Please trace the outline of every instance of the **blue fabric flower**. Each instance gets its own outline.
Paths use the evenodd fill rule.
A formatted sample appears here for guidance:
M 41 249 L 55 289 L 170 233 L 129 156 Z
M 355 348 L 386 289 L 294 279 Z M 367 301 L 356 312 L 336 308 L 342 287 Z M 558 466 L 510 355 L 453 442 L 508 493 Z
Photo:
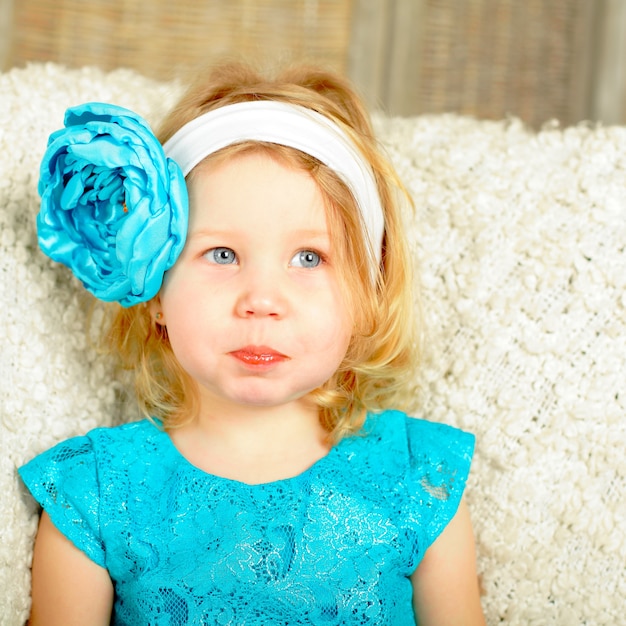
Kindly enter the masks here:
M 175 262 L 185 243 L 188 218 L 188 197 L 184 177 L 178 165 L 167 157 L 145 120 L 129 110 L 111 104 L 89 103 L 68 109 L 65 116 L 65 127 L 51 135 L 41 166 L 39 186 L 41 206 L 37 221 L 40 248 L 51 258 L 68 266 L 88 290 L 101 300 L 118 302 L 126 307 L 149 300 L 158 293 L 165 273 Z

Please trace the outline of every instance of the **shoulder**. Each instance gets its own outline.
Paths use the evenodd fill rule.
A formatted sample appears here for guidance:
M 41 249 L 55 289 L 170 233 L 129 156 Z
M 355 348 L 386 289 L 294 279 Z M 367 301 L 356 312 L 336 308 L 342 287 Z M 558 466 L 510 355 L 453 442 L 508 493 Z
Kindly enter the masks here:
M 103 522 L 102 502 L 117 501 L 126 497 L 133 477 L 127 468 L 146 467 L 159 465 L 149 462 L 150 447 L 153 455 L 157 453 L 154 441 L 161 431 L 148 420 L 111 428 L 99 428 L 82 435 L 65 440 L 37 456 L 18 470 L 22 480 L 40 506 L 47 512 L 56 528 L 99 565 L 104 565 Z
M 403 493 L 402 524 L 414 529 L 420 540 L 422 554 L 444 529 L 457 512 L 469 474 L 475 443 L 474 435 L 452 426 L 411 417 L 399 411 L 386 411 L 369 415 L 364 427 L 365 441 L 369 441 L 369 452 L 375 460 L 371 466 L 380 468 L 386 477 L 390 488 Z
M 114 484 L 120 478 L 145 471 L 140 468 L 160 467 L 163 458 L 164 440 L 167 436 L 157 423 L 145 419 L 113 427 L 103 427 L 94 429 L 83 435 L 70 438 L 59 443 L 34 458 L 19 469 L 20 476 L 40 504 L 44 506 L 44 499 L 50 496 L 49 492 L 62 486 L 67 492 L 76 493 L 82 492 L 98 499 L 101 485 Z
M 425 462 L 429 463 L 438 458 L 443 461 L 447 457 L 458 457 L 470 463 L 474 451 L 475 439 L 474 435 L 455 427 L 410 416 L 400 411 L 388 410 L 382 412 L 369 414 L 363 428 L 363 434 L 369 441 L 371 445 L 383 444 L 384 449 L 391 450 L 399 454 L 413 466 Z
M 144 445 L 159 432 L 158 428 L 148 420 L 129 423 L 114 427 L 101 427 L 92 430 L 83 435 L 75 436 L 62 441 L 35 457 L 19 469 L 20 475 L 24 476 L 33 471 L 39 471 L 45 466 L 51 468 L 64 468 L 65 471 L 72 466 L 85 466 L 85 464 L 93 463 L 102 452 L 110 454 L 119 451 L 123 453 L 137 445 Z
M 133 422 L 110 428 L 98 428 L 89 432 L 82 438 L 77 438 L 84 441 L 84 445 L 88 445 L 98 457 L 110 457 L 114 455 L 120 459 L 131 458 L 145 458 L 153 454 L 158 454 L 163 443 L 163 439 L 166 435 L 158 422 L 143 419 L 139 421 Z
M 95 466 L 102 455 L 107 456 L 130 454 L 136 455 L 138 447 L 150 447 L 162 431 L 154 424 L 147 420 L 143 420 L 114 427 L 103 427 L 92 430 L 87 433 L 64 440 L 36 456 L 18 470 L 20 475 L 28 485 L 28 480 L 44 473 L 66 475 L 71 474 L 74 470 L 84 472 L 89 466 Z
M 412 417 L 400 411 L 389 410 L 369 414 L 360 433 L 345 440 L 341 444 L 348 461 L 356 468 L 368 467 L 383 479 L 408 481 L 419 480 L 420 484 L 425 484 L 425 476 L 434 485 L 439 485 L 440 481 L 436 477 L 453 476 L 464 482 L 467 477 L 473 454 L 475 441 L 474 435 L 452 426 Z
M 20 476 L 39 504 L 43 507 L 55 503 L 60 499 L 80 497 L 97 501 L 100 494 L 100 484 L 111 479 L 107 475 L 112 468 L 129 464 L 139 458 L 143 459 L 150 448 L 156 449 L 154 442 L 161 432 L 157 426 L 146 420 L 113 427 L 95 429 L 83 435 L 73 437 L 60 442 L 35 457 L 17 470 Z
M 407 417 L 405 422 L 407 442 L 412 466 L 416 467 L 428 465 L 454 464 L 469 468 L 474 451 L 475 443 L 475 436 L 471 433 L 446 424 L 430 422 L 422 419 Z
M 113 427 L 103 427 L 94 429 L 85 434 L 83 438 L 90 441 L 95 446 L 99 446 L 108 443 L 114 443 L 122 445 L 127 442 L 136 443 L 141 441 L 153 439 L 155 435 L 163 432 L 158 423 L 145 419 L 127 423 Z M 81 440 L 81 437 L 76 438 Z

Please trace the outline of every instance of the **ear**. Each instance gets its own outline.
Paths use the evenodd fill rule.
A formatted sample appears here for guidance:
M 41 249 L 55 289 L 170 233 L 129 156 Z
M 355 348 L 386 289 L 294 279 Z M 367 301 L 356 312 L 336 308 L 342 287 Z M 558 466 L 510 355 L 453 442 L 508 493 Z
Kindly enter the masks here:
M 165 326 L 165 320 L 161 305 L 160 297 L 157 295 L 156 297 L 149 301 L 148 305 L 151 318 L 156 324 L 161 326 Z

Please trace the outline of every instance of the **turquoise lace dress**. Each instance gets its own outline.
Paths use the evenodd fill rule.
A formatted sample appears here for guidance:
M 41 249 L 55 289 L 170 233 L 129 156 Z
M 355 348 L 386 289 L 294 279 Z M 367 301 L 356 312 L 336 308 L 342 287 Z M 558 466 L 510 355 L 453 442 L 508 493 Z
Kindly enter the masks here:
M 164 431 L 146 420 L 114 428 L 102 428 L 64 442 L 42 454 L 20 469 L 21 478 L 60 531 L 99 565 L 107 569 L 116 588 L 112 625 L 123 626 L 244 625 L 248 626 L 357 625 L 395 626 L 414 625 L 410 576 L 429 547 L 456 512 L 468 474 L 474 443 L 474 436 L 453 428 L 408 417 L 402 413 L 390 411 L 368 416 L 362 435 L 344 439 L 306 472 L 286 480 L 254 486 L 206 474 L 185 461 Z

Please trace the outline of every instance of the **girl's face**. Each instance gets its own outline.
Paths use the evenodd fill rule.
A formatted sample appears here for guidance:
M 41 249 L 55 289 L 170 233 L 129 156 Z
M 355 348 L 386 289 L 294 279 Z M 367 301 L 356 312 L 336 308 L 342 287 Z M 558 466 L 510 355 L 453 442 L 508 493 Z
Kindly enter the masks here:
M 204 166 L 189 179 L 190 221 L 186 247 L 175 265 L 168 273 L 160 295 L 162 316 L 174 353 L 182 366 L 200 385 L 201 411 L 224 410 L 225 405 L 267 407 L 306 402 L 305 396 L 328 380 L 343 360 L 352 334 L 352 319 L 339 285 L 337 268 L 333 264 L 332 240 L 328 230 L 323 197 L 310 174 L 284 165 L 263 153 L 249 153 Z

